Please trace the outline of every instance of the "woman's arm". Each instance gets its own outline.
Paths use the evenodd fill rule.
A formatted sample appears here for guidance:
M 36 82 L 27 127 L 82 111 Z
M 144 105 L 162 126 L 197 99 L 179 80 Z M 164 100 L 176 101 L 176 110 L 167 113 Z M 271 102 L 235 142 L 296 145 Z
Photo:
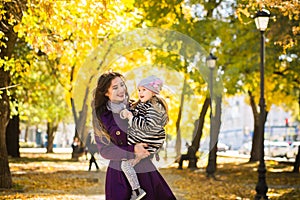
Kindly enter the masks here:
M 126 120 L 120 120 L 119 115 L 114 115 L 110 112 L 101 116 L 101 120 L 107 131 L 110 136 L 111 141 L 105 140 L 105 137 L 100 138 L 99 136 L 96 136 L 97 145 L 99 152 L 103 158 L 111 160 L 119 160 L 130 159 L 135 158 L 135 154 L 141 157 L 146 157 L 150 153 L 144 149 L 144 145 L 127 145 L 127 135 L 125 131 L 128 125 Z
M 134 145 L 124 146 L 118 146 L 114 144 L 111 142 L 106 143 L 106 142 L 100 140 L 99 136 L 96 136 L 95 138 L 97 143 L 97 147 L 100 154 L 103 158 L 110 160 L 124 160 L 131 159 L 135 158 L 134 149 Z
M 134 159 L 136 157 L 142 159 L 147 157 L 151 154 L 144 148 L 148 145 L 144 143 L 139 143 L 134 145 L 124 146 L 118 146 L 114 144 L 111 142 L 107 144 L 105 142 L 101 141 L 99 137 L 95 137 L 97 144 L 98 149 L 101 156 L 106 159 L 111 160 L 119 161 L 122 160 Z

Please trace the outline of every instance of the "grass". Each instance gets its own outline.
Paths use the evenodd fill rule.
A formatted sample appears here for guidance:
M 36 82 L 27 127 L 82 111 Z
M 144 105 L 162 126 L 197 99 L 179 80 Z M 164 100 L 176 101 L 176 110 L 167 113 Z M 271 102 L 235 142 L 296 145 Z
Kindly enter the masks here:
M 88 167 L 88 160 L 83 158 L 78 161 L 74 161 L 70 159 L 70 154 L 37 154 L 23 153 L 19 159 L 10 158 L 10 167 L 14 184 L 12 189 L 0 191 L 0 199 L 100 199 L 104 199 L 104 195 L 105 173 L 107 162 L 99 159 L 97 161 L 101 167 L 101 171 L 87 171 Z M 258 177 L 257 169 L 258 163 L 248 163 L 246 159 L 223 157 L 219 156 L 216 174 L 216 179 L 206 177 L 205 169 L 206 163 L 201 159 L 198 164 L 199 168 L 195 170 L 190 170 L 186 168 L 187 162 L 185 161 L 183 170 L 177 170 L 177 163 L 172 163 L 167 167 L 159 169 L 160 171 L 172 189 L 178 200 L 208 200 L 215 199 L 222 200 L 253 199 L 256 193 L 255 188 L 257 183 Z M 266 161 L 267 172 L 266 177 L 267 184 L 269 188 L 267 194 L 270 200 L 287 200 L 300 199 L 300 174 L 292 173 L 293 168 L 291 164 L 272 161 Z

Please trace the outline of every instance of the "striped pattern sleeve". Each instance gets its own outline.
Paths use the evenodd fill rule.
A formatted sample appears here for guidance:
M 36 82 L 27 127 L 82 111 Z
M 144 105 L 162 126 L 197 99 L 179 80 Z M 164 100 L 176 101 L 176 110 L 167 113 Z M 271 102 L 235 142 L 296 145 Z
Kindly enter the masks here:
M 152 104 L 148 103 L 146 104 L 144 104 L 143 108 L 140 110 L 138 115 L 133 117 L 131 124 L 132 128 L 137 129 L 151 133 L 156 134 L 165 126 L 166 122 L 166 114 L 164 110 L 160 109 L 158 110 L 153 107 Z
M 165 139 L 165 132 L 164 127 L 167 122 L 167 115 L 164 109 L 160 109 L 163 107 L 158 107 L 154 108 L 151 103 L 147 102 L 149 103 L 142 104 L 137 107 L 135 116 L 132 119 L 130 127 L 128 131 L 128 140 L 129 144 L 133 144 L 142 142 L 148 144 L 147 150 L 151 153 L 157 152 L 157 151 L 162 145 Z

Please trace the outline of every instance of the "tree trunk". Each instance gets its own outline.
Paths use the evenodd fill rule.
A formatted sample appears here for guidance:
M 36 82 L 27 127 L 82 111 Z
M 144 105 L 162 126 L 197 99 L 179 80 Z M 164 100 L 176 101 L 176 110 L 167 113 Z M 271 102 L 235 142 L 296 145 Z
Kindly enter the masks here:
M 8 156 L 6 142 L 6 128 L 8 124 L 9 120 L 10 112 L 9 98 L 7 94 L 7 90 L 5 88 L 9 86 L 10 81 L 9 80 L 9 73 L 8 71 L 4 71 L 2 67 L 0 67 L 0 84 L 1 92 L 0 97 L 1 95 L 0 102 L 0 188 L 11 188 L 12 186 L 12 180 L 11 173 L 9 167 L 8 160 Z M 4 53 L 1 48 L 1 58 L 3 58 Z
M 176 154 L 176 158 L 179 158 L 181 154 L 181 137 L 180 124 L 182 113 L 184 102 L 184 98 L 186 86 L 186 76 L 184 79 L 183 88 L 182 90 L 180 104 L 179 111 L 176 123 L 176 134 L 177 132 L 176 139 L 176 143 L 175 148 Z
M 295 173 L 299 173 L 300 161 L 300 146 L 298 146 L 298 152 L 295 160 L 293 172 Z
M 215 176 L 214 174 L 217 168 L 217 148 L 218 138 L 220 130 L 221 124 L 221 114 L 222 96 L 216 96 L 216 111 L 214 116 L 213 113 L 211 118 L 212 122 L 212 134 L 210 140 L 210 147 L 212 147 L 212 149 L 210 149 L 209 156 L 208 164 L 206 169 L 207 175 L 208 177 L 212 177 L 215 178 Z
M 89 86 L 87 86 L 84 99 L 83 102 L 82 110 L 79 113 L 79 117 L 77 117 L 76 109 L 74 100 L 73 98 L 69 99 L 71 100 L 73 116 L 75 121 L 75 133 L 74 138 L 77 137 L 81 141 L 81 145 L 83 145 L 85 141 L 84 141 L 87 135 L 86 126 L 87 113 L 88 111 L 87 101 L 89 90 Z M 74 159 L 75 152 L 73 150 L 72 155 L 72 159 Z
M 195 150 L 196 148 L 195 154 L 190 156 L 189 157 L 189 161 L 188 168 L 197 168 L 197 164 L 193 158 L 197 157 L 196 156 L 196 154 L 200 146 L 201 136 L 202 138 L 204 124 L 205 120 L 205 116 L 207 112 L 210 103 L 210 99 L 208 98 L 206 98 L 203 104 L 202 109 L 199 116 L 198 123 L 199 124 L 195 124 L 196 133 L 195 136 L 192 141 L 192 145 Z
M 253 96 L 251 92 L 249 90 L 248 92 L 250 99 L 250 104 L 253 112 L 254 122 L 254 131 L 252 141 L 252 145 L 251 154 L 249 162 L 252 162 L 259 161 L 259 159 L 261 155 L 261 150 L 260 152 L 261 146 L 261 141 L 260 143 L 261 137 L 259 134 L 259 130 L 260 122 L 259 118 L 260 114 L 258 113 L 256 104 Z M 268 112 L 266 111 L 265 113 L 263 125 L 264 125 L 267 118 Z
M 25 131 L 24 140 L 26 142 L 28 142 L 28 137 L 30 124 L 29 121 L 26 125 Z
M 85 139 L 87 136 L 86 125 L 86 121 L 87 117 L 88 107 L 85 100 L 83 103 L 84 103 L 82 109 L 79 113 L 79 117 L 77 117 L 77 115 L 73 98 L 71 98 L 72 105 L 72 109 L 75 122 L 75 132 L 74 139 L 75 137 L 79 138 L 83 145 L 85 143 Z
M 249 96 L 250 100 L 250 104 L 252 109 L 254 120 L 254 129 L 252 141 L 252 147 L 251 151 L 250 158 L 249 162 L 254 162 L 259 160 L 260 156 L 260 151 L 259 134 L 259 113 L 258 113 L 256 104 L 253 96 L 251 91 L 248 91 Z
M 13 118 L 9 120 L 8 127 L 7 125 L 6 132 L 6 142 L 8 155 L 12 156 L 13 157 L 20 157 L 19 144 L 19 137 L 20 133 L 19 122 L 19 115 L 15 115 L 17 116 L 13 116 Z
M 58 126 L 56 123 L 52 122 L 47 122 L 47 153 L 53 153 L 53 145 L 55 134 L 57 130 Z
M 4 71 L 3 66 L 0 66 L 0 89 L 2 93 L 0 95 L 1 96 L 0 101 L 0 188 L 12 188 L 12 179 L 8 163 L 8 157 L 6 143 L 6 128 L 9 120 L 10 114 L 10 108 L 9 99 L 7 95 L 7 88 L 10 84 L 10 75 L 9 71 Z M 17 0 L 9 2 L 0 2 L 3 6 L 2 10 L 6 10 L 5 17 L 6 18 L 2 17 L 0 25 L 0 30 L 4 35 L 1 40 L 5 45 L 0 45 L 0 58 L 2 59 L 6 58 L 10 59 L 16 42 L 17 36 L 13 29 L 13 25 L 7 21 L 12 17 L 13 17 L 17 22 L 21 20 L 22 16 L 22 11 L 26 9 L 26 5 L 27 1 L 25 0 Z
M 78 132 L 79 137 L 82 143 L 85 143 L 85 140 L 87 136 L 86 131 L 86 127 L 87 111 L 88 107 L 85 103 L 83 107 L 81 112 L 80 110 L 79 119 L 79 120 L 77 124 L 76 123 L 77 127 L 76 128 Z
M 12 180 L 11 173 L 9 168 L 6 141 L 6 129 L 9 119 L 10 112 L 9 103 L 9 98 L 8 98 L 6 90 L 1 90 L 2 94 L 1 93 L 0 104 L 0 188 L 11 188 L 12 186 Z M 4 72 L 2 67 L 1 69 L 0 67 L 0 88 L 7 87 L 9 82 L 8 80 L 9 78 L 8 72 Z

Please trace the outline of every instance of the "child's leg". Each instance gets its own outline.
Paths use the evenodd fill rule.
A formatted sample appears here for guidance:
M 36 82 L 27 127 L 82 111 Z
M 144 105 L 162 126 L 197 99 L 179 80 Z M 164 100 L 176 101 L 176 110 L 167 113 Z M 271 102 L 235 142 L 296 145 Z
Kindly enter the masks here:
M 132 164 L 132 160 L 125 160 L 121 162 L 121 168 L 125 175 L 131 186 L 132 190 L 136 190 L 136 189 L 140 188 L 140 185 L 135 171 Z

